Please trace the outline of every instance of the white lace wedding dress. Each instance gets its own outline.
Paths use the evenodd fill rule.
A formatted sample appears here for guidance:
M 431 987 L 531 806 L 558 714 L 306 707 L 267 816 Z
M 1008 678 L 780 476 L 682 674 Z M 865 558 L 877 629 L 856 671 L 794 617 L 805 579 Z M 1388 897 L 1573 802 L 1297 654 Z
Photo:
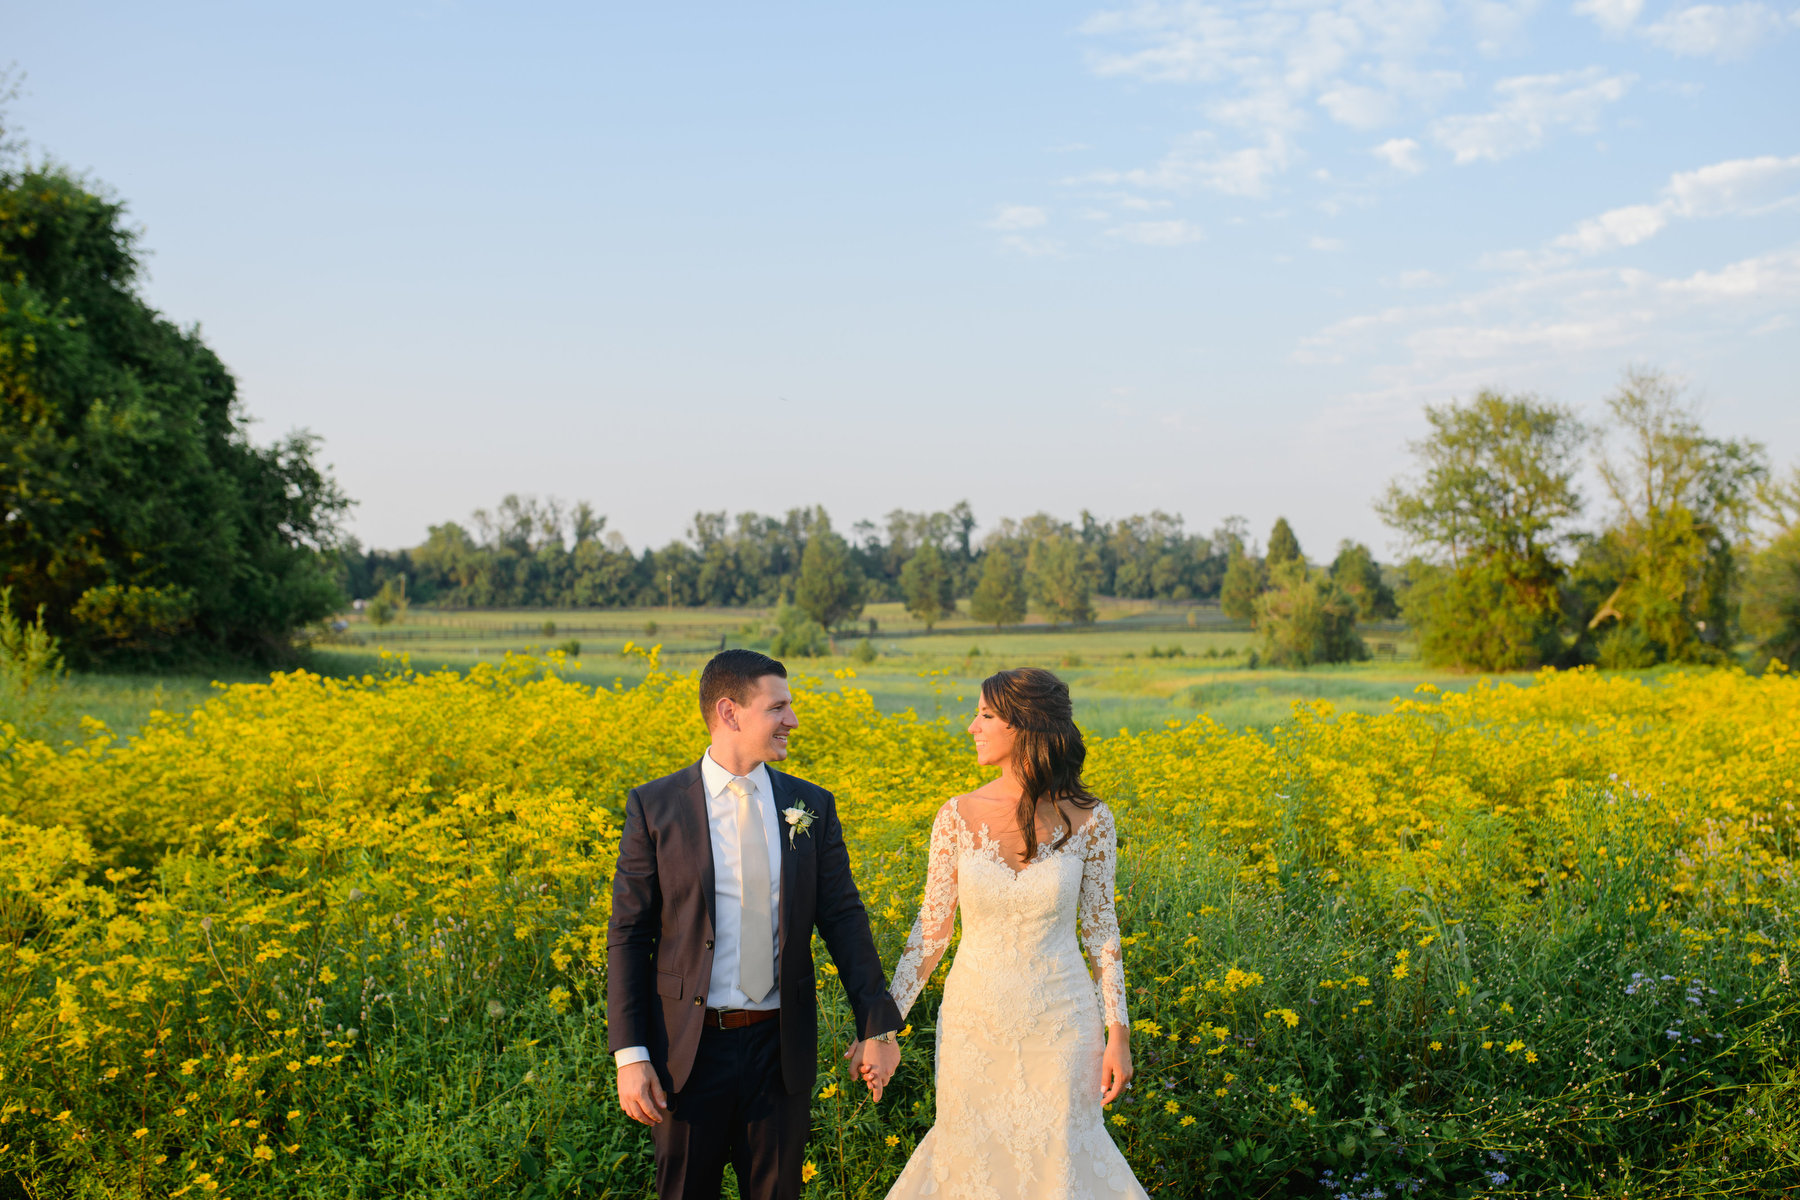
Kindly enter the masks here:
M 1106 1129 L 1100 1100 L 1106 1023 L 1128 1023 L 1121 943 L 1113 902 L 1116 847 L 1114 820 L 1104 804 L 1077 815 L 1086 818 L 1059 850 L 1042 843 L 1023 869 L 1014 870 L 982 821 L 971 827 L 959 807 L 966 798 L 945 803 L 933 823 L 925 897 L 890 988 L 903 1015 L 909 1010 L 949 944 L 959 904 L 964 928 L 937 1017 L 936 1123 L 914 1152 L 888 1199 L 931 1196 L 949 1200 L 1047 1200 L 1146 1196 Z M 1077 925 L 1100 978 L 1091 978 L 1077 939 Z

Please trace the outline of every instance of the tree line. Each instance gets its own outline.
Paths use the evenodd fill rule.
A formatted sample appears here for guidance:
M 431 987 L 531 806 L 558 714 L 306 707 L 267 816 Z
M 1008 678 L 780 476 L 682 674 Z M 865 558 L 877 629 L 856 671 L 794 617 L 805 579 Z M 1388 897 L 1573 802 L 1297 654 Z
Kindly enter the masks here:
M 1043 513 L 1005 521 L 978 539 L 976 515 L 965 501 L 938 512 L 891 511 L 881 523 L 858 521 L 843 535 L 820 505 L 781 514 L 697 512 L 684 537 L 637 553 L 592 505 L 508 494 L 494 508 L 477 510 L 467 523 L 434 524 L 422 545 L 397 551 L 365 550 L 352 541 L 337 553 L 340 582 L 350 596 L 372 600 L 383 595 L 452 607 L 559 607 L 655 605 L 767 606 L 800 596 L 832 596 L 808 604 L 814 618 L 831 627 L 856 618 L 868 602 L 901 601 L 930 625 L 967 603 L 975 619 L 1004 626 L 1021 620 L 1028 600 L 1058 621 L 1092 620 L 1094 595 L 1178 601 L 1217 598 L 1234 557 L 1242 557 L 1248 536 L 1245 520 L 1231 517 L 1206 534 L 1189 533 L 1181 517 L 1160 511 L 1105 522 L 1085 512 L 1073 523 Z

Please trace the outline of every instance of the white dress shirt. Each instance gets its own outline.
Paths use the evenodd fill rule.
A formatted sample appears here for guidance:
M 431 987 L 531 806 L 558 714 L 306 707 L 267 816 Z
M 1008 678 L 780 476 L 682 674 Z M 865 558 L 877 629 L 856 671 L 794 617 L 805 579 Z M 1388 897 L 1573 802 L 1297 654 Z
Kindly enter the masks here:
M 769 861 L 771 942 L 765 951 L 774 957 L 776 986 L 766 998 L 753 1002 L 738 988 L 742 915 L 741 904 L 743 889 L 737 797 L 726 789 L 735 776 L 714 761 L 709 749 L 700 762 L 713 862 L 715 901 L 715 928 L 712 971 L 706 994 L 707 1008 L 768 1010 L 780 1007 L 779 977 L 781 852 L 780 847 L 781 826 L 769 773 L 762 763 L 743 778 L 756 788 L 749 801 L 762 815 Z M 618 1067 L 650 1059 L 647 1047 L 632 1046 L 614 1052 Z

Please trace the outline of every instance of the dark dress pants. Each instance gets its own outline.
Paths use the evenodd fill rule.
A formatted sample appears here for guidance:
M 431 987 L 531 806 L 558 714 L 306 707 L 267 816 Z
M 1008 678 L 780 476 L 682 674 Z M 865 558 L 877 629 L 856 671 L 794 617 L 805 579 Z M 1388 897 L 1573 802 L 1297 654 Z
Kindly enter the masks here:
M 702 1035 L 694 1064 L 684 1089 L 670 1097 L 670 1109 L 662 1124 L 652 1127 L 655 1151 L 657 1192 L 661 1200 L 718 1200 L 726 1164 L 732 1164 L 743 1200 L 794 1200 L 799 1197 L 805 1144 L 810 1130 L 810 1089 L 789 1095 L 783 1086 L 780 1056 L 780 1020 L 770 1020 L 735 1030 L 705 1029 Z

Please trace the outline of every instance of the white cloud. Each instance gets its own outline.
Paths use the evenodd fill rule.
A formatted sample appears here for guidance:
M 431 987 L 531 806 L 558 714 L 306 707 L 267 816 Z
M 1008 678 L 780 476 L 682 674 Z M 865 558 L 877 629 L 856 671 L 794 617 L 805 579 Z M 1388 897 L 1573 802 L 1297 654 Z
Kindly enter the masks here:
M 1672 175 L 1657 203 L 1622 206 L 1580 223 L 1574 230 L 1555 239 L 1547 255 L 1518 254 L 1497 259 L 1495 264 L 1521 267 L 1562 265 L 1570 255 L 1586 256 L 1635 245 L 1652 238 L 1675 219 L 1751 216 L 1800 203 L 1800 155 L 1785 158 L 1773 156 L 1731 160 Z
M 1138 244 L 1164 247 L 1185 245 L 1204 240 L 1204 231 L 1185 220 L 1131 222 L 1107 230 L 1109 235 Z
M 1677 55 L 1707 57 L 1724 60 L 1746 56 L 1767 39 L 1785 31 L 1788 21 L 1772 7 L 1753 1 L 1728 6 L 1704 4 L 1682 9 L 1647 27 L 1642 33 L 1653 43 Z
M 1319 103 L 1333 119 L 1352 128 L 1364 130 L 1378 128 L 1392 121 L 1398 106 L 1397 98 L 1385 90 L 1363 85 L 1345 84 L 1319 95 Z
M 1100 75 L 1201 87 L 1208 127 L 1183 139 L 1157 167 L 1109 175 L 1143 181 L 1138 186 L 1197 186 L 1237 195 L 1265 195 L 1275 178 L 1301 161 L 1300 136 L 1323 114 L 1333 122 L 1360 130 L 1376 129 L 1430 106 L 1463 85 L 1462 73 L 1442 67 L 1438 37 L 1448 18 L 1445 0 L 1244 0 L 1238 4 L 1152 2 L 1097 13 L 1081 27 L 1099 46 L 1089 57 L 1091 69 Z
M 1573 7 L 1573 11 L 1590 17 L 1605 30 L 1612 33 L 1623 33 L 1635 23 L 1644 6 L 1644 0 L 1580 0 Z
M 1660 205 L 1633 205 L 1612 210 L 1580 223 L 1574 231 L 1555 240 L 1554 246 L 1575 251 L 1582 254 L 1593 254 L 1616 248 L 1632 246 L 1652 237 L 1668 223 L 1668 212 Z
M 1043 227 L 1049 220 L 1048 211 L 1040 207 L 1025 205 L 1000 205 L 996 211 L 994 218 L 988 222 L 988 228 L 1000 231 L 1018 231 Z
M 1398 286 L 1409 290 L 1442 285 L 1446 280 L 1437 273 L 1427 269 L 1415 269 L 1402 272 L 1397 279 Z
M 1395 169 L 1408 173 L 1417 173 L 1423 171 L 1424 165 L 1419 155 L 1421 147 L 1418 142 L 1411 138 L 1395 138 L 1382 143 L 1372 149 L 1372 153 Z
M 1450 150 L 1459 165 L 1484 159 L 1497 161 L 1536 147 L 1556 128 L 1588 133 L 1597 127 L 1601 112 L 1624 97 L 1632 81 L 1630 76 L 1606 74 L 1600 67 L 1560 74 L 1511 77 L 1494 84 L 1495 107 L 1487 113 L 1445 117 L 1433 123 L 1430 130 L 1435 141 Z
M 1346 248 L 1346 244 L 1342 239 L 1319 236 L 1314 236 L 1309 239 L 1308 246 L 1315 251 L 1328 253 L 1341 252 Z
M 1070 182 L 1091 182 L 1181 193 L 1202 189 L 1238 196 L 1259 196 L 1266 193 L 1271 178 L 1293 162 L 1297 153 L 1286 138 L 1272 133 L 1262 145 L 1220 150 L 1218 137 L 1205 131 L 1183 137 L 1153 168 L 1122 171 L 1099 171 Z
M 1765 156 L 1727 161 L 1672 176 L 1666 191 L 1670 202 L 1683 216 L 1701 216 L 1761 213 L 1796 203 L 1800 195 L 1800 154 L 1789 157 Z
M 1584 355 L 1612 365 L 1634 353 L 1663 353 L 1676 337 L 1716 341 L 1723 330 L 1737 331 L 1789 311 L 1800 296 L 1800 245 L 1668 279 L 1641 270 L 1580 268 L 1518 277 L 1489 288 L 1431 304 L 1393 307 L 1339 321 L 1301 342 L 1294 356 L 1301 362 L 1344 362 L 1359 355 L 1390 360 L 1379 372 L 1409 387 L 1523 363 L 1554 361 L 1566 369 L 1570 360 Z
M 1470 16 L 1478 34 L 1477 47 L 1482 55 L 1495 56 L 1515 47 L 1520 40 L 1524 26 L 1538 6 L 1538 0 L 1466 0 Z
M 1667 281 L 1659 286 L 1666 295 L 1705 301 L 1800 298 L 1800 248 L 1740 260 L 1715 271 L 1698 271 L 1684 279 Z

